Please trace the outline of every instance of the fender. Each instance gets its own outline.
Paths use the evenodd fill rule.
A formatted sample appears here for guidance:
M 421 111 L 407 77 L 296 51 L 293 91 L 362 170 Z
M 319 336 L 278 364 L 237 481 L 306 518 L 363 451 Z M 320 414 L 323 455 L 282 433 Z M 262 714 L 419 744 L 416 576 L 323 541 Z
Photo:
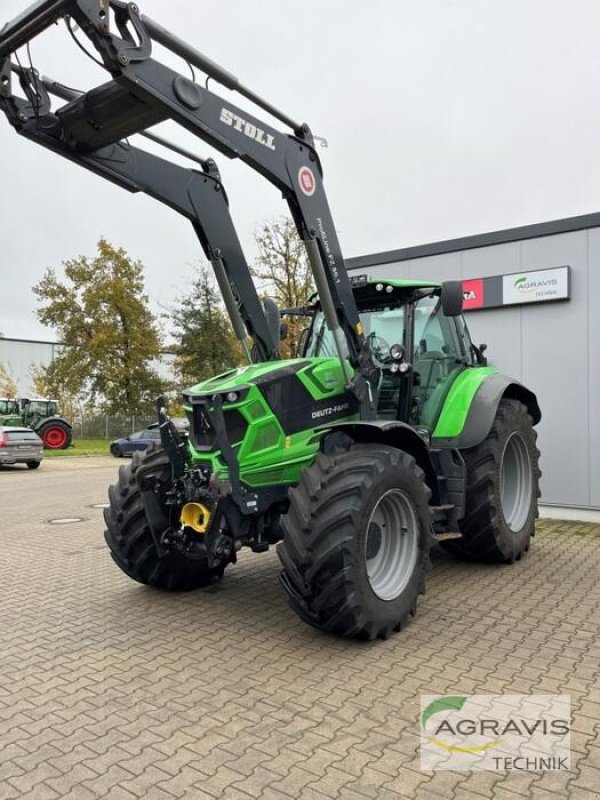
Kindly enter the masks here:
M 376 420 L 372 421 L 341 422 L 315 428 L 317 432 L 322 432 L 321 449 L 327 452 L 328 446 L 334 446 L 339 434 L 343 434 L 358 443 L 379 443 L 400 449 L 412 455 L 425 474 L 426 481 L 432 492 L 431 504 L 436 505 L 439 501 L 439 490 L 436 472 L 431 459 L 428 445 L 415 429 L 403 422 L 392 420 Z M 335 439 L 330 438 L 336 434 Z
M 70 423 L 64 418 L 59 415 L 53 415 L 52 417 L 46 418 L 46 420 L 44 421 L 57 419 L 62 421 L 68 428 L 72 430 L 73 427 L 71 423 Z
M 535 426 L 541 420 L 541 414 L 536 395 L 518 381 L 497 372 L 491 374 L 487 372 L 474 394 L 470 385 L 462 385 L 458 380 L 450 391 L 443 409 L 432 435 L 432 447 L 450 447 L 465 449 L 476 446 L 487 437 L 492 427 L 500 401 L 505 397 L 519 400 L 526 406 Z

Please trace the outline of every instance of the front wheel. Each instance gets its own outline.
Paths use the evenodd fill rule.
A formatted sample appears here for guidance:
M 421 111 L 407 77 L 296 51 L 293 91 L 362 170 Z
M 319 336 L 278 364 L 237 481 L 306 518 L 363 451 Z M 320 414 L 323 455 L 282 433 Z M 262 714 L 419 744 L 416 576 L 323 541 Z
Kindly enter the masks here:
M 41 463 L 40 461 L 29 461 L 28 463 L 27 461 L 27 466 L 30 470 L 34 470 L 39 468 Z
M 156 449 L 146 454 L 136 453 L 129 465 L 120 467 L 118 482 L 109 488 L 109 506 L 104 512 L 106 526 L 105 539 L 113 559 L 119 568 L 133 580 L 158 588 L 171 591 L 187 591 L 204 586 L 222 577 L 225 565 L 209 568 L 205 560 L 192 560 L 175 551 L 160 556 L 147 521 L 142 495 L 138 485 L 137 474 L 140 469 L 151 471 L 158 478 L 160 487 L 159 497 L 164 500 L 164 495 L 171 482 L 171 470 L 168 458 L 162 450 Z
M 539 483 L 540 471 L 538 466 L 539 454 L 536 445 L 536 433 L 526 407 L 519 400 L 503 399 L 499 405 L 492 428 L 485 440 L 475 447 L 463 452 L 467 469 L 466 503 L 464 520 L 460 524 L 463 539 L 441 542 L 446 549 L 467 560 L 502 563 L 518 560 L 529 548 L 538 512 Z
M 115 458 L 119 458 L 123 456 L 120 449 L 118 445 L 114 444 L 110 446 L 110 452 Z
M 425 578 L 431 539 L 430 493 L 421 470 L 412 456 L 395 448 L 372 444 L 358 444 L 330 456 L 320 455 L 312 466 L 306 470 L 299 485 L 290 491 L 290 508 L 282 523 L 284 538 L 277 550 L 283 566 L 281 579 L 292 606 L 299 616 L 317 628 L 340 636 L 364 639 L 386 638 L 394 631 L 400 630 L 416 612 L 418 596 L 425 592 Z

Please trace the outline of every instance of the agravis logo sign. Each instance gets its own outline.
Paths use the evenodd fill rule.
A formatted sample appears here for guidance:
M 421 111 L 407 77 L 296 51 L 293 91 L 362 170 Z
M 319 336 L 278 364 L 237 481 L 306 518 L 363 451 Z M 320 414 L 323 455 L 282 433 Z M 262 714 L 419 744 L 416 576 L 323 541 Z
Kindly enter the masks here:
M 570 697 L 562 695 L 461 695 L 435 696 L 427 695 L 421 697 L 420 731 L 421 735 L 421 768 L 428 770 L 446 769 L 455 770 L 487 769 L 548 770 L 570 769 Z
M 554 267 L 467 279 L 463 280 L 464 301 L 463 306 L 465 311 L 496 308 L 508 306 L 569 300 L 571 295 L 570 265 Z
M 550 278 L 545 280 L 532 280 L 525 275 L 516 279 L 513 284 L 514 288 L 524 293 L 530 293 L 539 290 L 544 290 L 546 289 L 551 290 L 558 286 L 558 279 L 554 278 Z
M 570 294 L 569 287 L 569 270 L 566 266 L 502 276 L 502 287 L 503 304 L 506 305 L 568 299 Z

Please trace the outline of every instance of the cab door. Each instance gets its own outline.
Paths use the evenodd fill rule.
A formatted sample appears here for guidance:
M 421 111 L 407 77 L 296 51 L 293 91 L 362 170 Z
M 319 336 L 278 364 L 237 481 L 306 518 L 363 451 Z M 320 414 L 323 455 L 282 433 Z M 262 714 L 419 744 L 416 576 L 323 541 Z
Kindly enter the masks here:
M 467 367 L 469 356 L 465 353 L 464 344 L 458 332 L 455 317 L 447 317 L 443 315 L 440 298 L 436 296 L 426 296 L 415 302 L 414 313 L 411 401 L 410 402 L 410 421 L 413 425 L 424 428 L 431 432 L 434 428 L 449 390 L 456 377 Z

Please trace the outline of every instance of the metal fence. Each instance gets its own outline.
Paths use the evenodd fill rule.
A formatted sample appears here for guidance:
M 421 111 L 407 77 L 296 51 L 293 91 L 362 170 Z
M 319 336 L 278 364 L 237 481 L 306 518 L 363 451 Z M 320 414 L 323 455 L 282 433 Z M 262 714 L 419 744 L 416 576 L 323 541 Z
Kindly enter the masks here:
M 123 437 L 142 429 L 156 422 L 156 416 L 111 416 L 100 415 L 82 419 L 73 422 L 73 438 L 78 439 L 102 439 L 111 440 Z

